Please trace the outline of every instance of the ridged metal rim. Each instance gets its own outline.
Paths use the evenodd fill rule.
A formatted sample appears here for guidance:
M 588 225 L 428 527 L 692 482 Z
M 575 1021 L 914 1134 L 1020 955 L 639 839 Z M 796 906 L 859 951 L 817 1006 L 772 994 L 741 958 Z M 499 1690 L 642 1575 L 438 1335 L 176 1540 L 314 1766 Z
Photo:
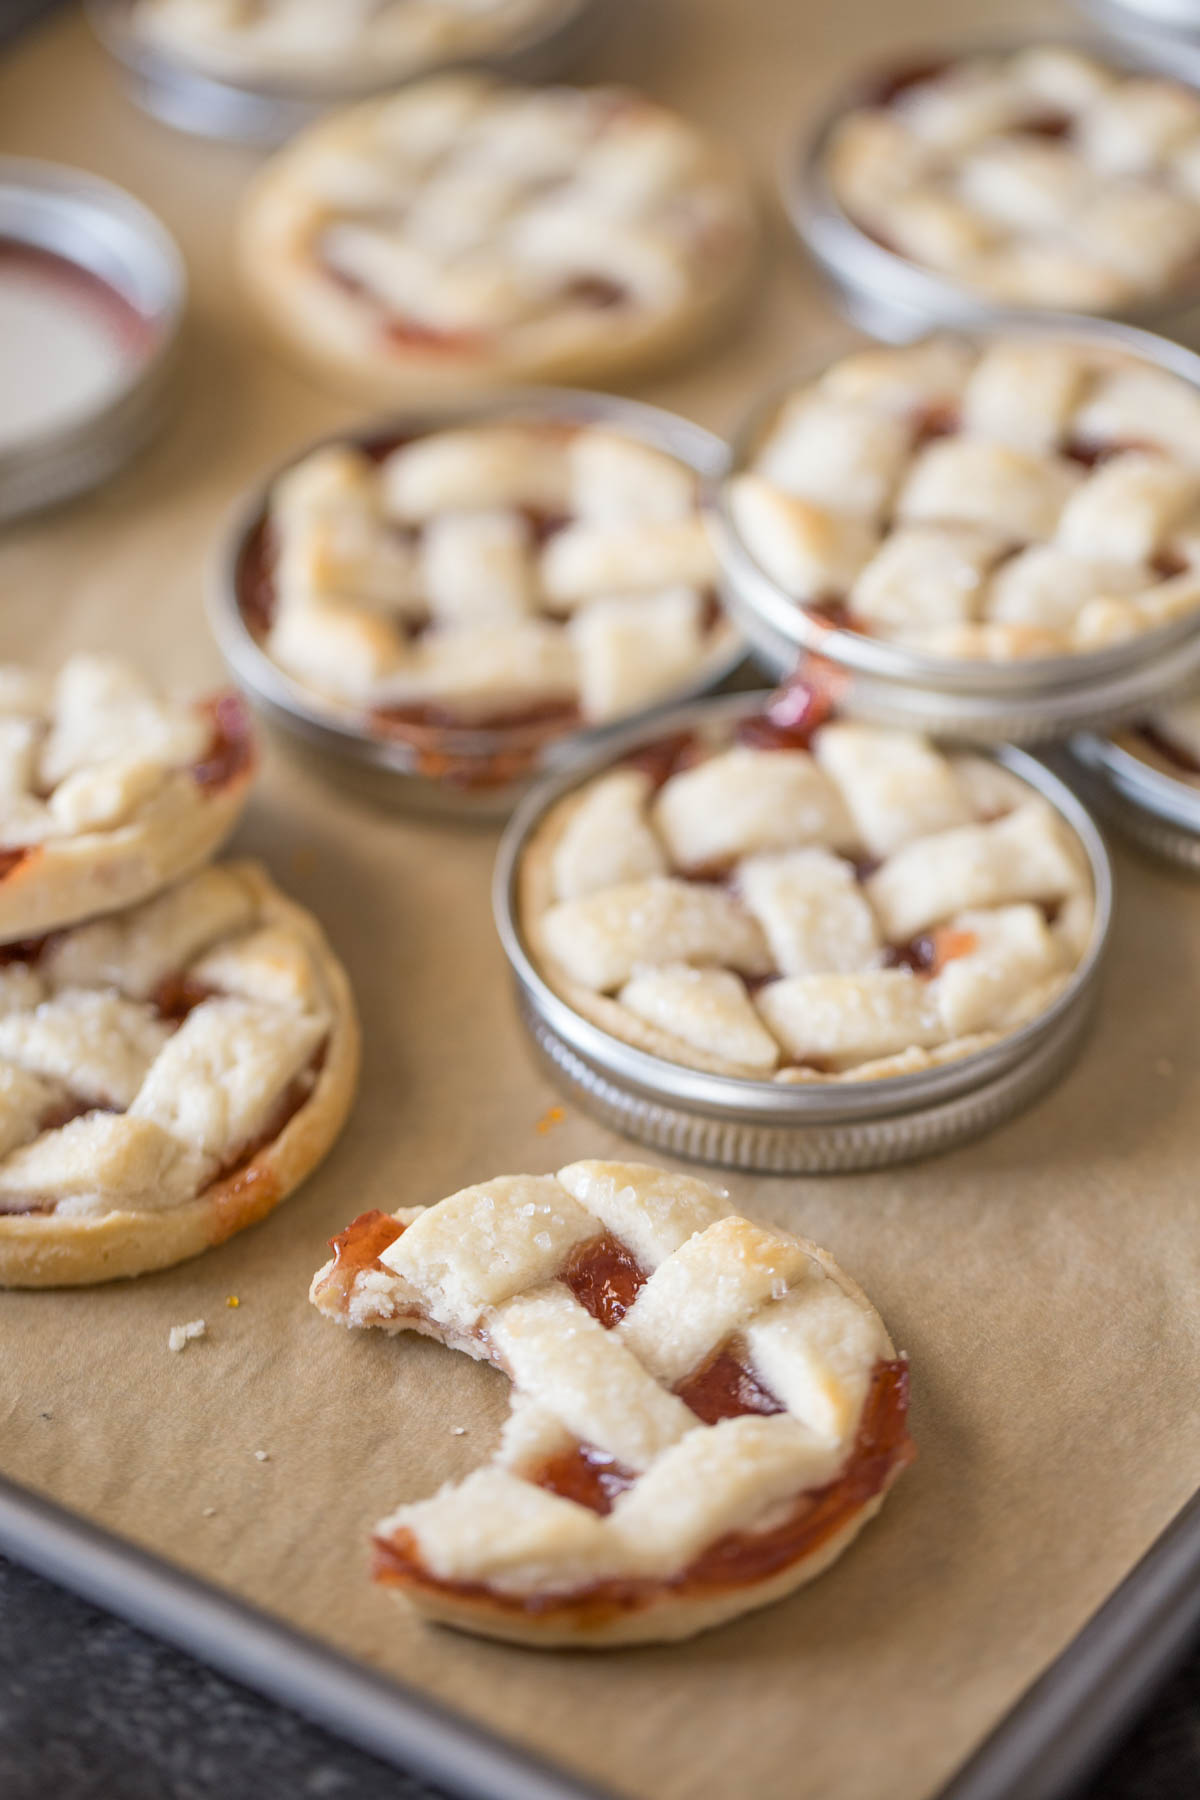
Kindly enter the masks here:
M 607 1126 L 654 1149 L 712 1165 L 773 1174 L 825 1174 L 867 1170 L 942 1154 L 1001 1125 L 1032 1103 L 1067 1071 L 1090 1022 L 1095 996 L 1085 993 L 1079 1006 L 1060 1020 L 1055 1030 L 1036 1045 L 1027 1059 L 976 1089 L 911 1114 L 870 1118 L 844 1125 L 760 1125 L 703 1117 L 669 1102 L 634 1093 L 598 1070 L 560 1038 L 539 1014 L 525 992 L 518 987 L 518 1009 L 538 1056 L 558 1086 Z
M 865 716 L 989 742 L 1046 740 L 1086 726 L 1118 723 L 1200 674 L 1200 615 L 1187 617 L 1099 651 L 1006 663 L 936 658 L 820 622 L 771 578 L 738 533 L 729 504 L 727 476 L 713 497 L 714 534 L 722 564 L 726 604 L 772 674 L 785 674 L 804 652 L 819 654 L 847 672 L 853 682 L 844 699 L 847 707 Z M 1200 355 L 1135 328 L 1106 320 L 1052 313 L 996 312 L 985 326 L 956 334 L 973 344 L 1011 337 L 1095 344 L 1137 356 L 1200 389 Z M 794 372 L 757 401 L 732 437 L 729 476 L 744 468 L 765 427 L 791 392 L 813 380 L 847 352 L 823 357 Z
M 1200 874 L 1200 790 L 1173 779 L 1106 738 L 1083 732 L 1072 739 L 1067 749 L 1077 781 L 1087 798 L 1105 818 L 1135 843 L 1193 874 Z
M 231 75 L 209 73 L 143 41 L 128 23 L 130 0 L 85 0 L 85 10 L 96 38 L 121 69 L 132 99 L 144 110 L 173 127 L 192 134 L 271 146 L 278 144 L 331 109 L 440 75 L 478 67 L 517 80 L 546 81 L 562 73 L 602 31 L 606 0 L 560 0 L 553 18 L 522 33 L 507 49 L 441 60 L 403 74 L 386 68 L 359 78 L 325 83 L 240 80 Z
M 713 654 L 692 679 L 657 704 L 626 719 L 568 734 L 545 745 L 528 774 L 501 786 L 477 789 L 434 780 L 419 770 L 417 752 L 404 743 L 368 734 L 350 709 L 340 718 L 281 670 L 254 640 L 241 614 L 236 591 L 236 569 L 245 542 L 261 518 L 274 482 L 290 467 L 323 445 L 364 442 L 393 434 L 408 436 L 501 418 L 622 424 L 644 441 L 673 455 L 698 474 L 705 494 L 710 493 L 724 469 L 728 450 L 720 438 L 692 421 L 663 409 L 595 391 L 534 387 L 504 392 L 482 403 L 391 416 L 332 432 L 295 450 L 235 504 L 208 570 L 207 603 L 210 626 L 232 675 L 265 719 L 328 760 L 330 766 L 387 803 L 457 818 L 503 819 L 537 779 L 615 741 L 626 730 L 654 721 L 681 703 L 720 686 L 745 659 L 746 646 L 735 632 L 726 648 Z M 506 733 L 462 729 L 442 734 L 441 743 L 455 757 L 487 756 L 512 745 Z
M 517 986 L 520 1010 L 543 1055 L 590 1101 L 632 1134 L 710 1161 L 713 1144 L 725 1146 L 720 1158 L 751 1157 L 737 1166 L 785 1168 L 832 1167 L 832 1162 L 809 1160 L 835 1155 L 889 1162 L 888 1142 L 897 1144 L 896 1159 L 923 1153 L 940 1132 L 968 1135 L 994 1121 L 990 1108 L 1017 1107 L 1037 1089 L 1017 1078 L 1034 1061 L 1044 1081 L 1055 1062 L 1052 1043 L 1067 1057 L 1090 1004 L 1111 928 L 1112 870 L 1100 835 L 1081 802 L 1047 766 L 1009 745 L 991 754 L 1050 802 L 1083 844 L 1096 893 L 1092 943 L 1065 990 L 1044 1013 L 982 1051 L 918 1073 L 855 1083 L 786 1084 L 710 1074 L 667 1061 L 625 1043 L 576 1013 L 542 978 L 523 940 L 516 887 L 523 850 L 547 813 L 562 797 L 633 751 L 671 732 L 734 721 L 763 707 L 765 694 L 720 696 L 679 708 L 650 728 L 634 730 L 539 785 L 512 818 L 499 849 L 493 877 L 493 911 L 499 935 Z M 850 1160 L 836 1166 L 863 1167 L 869 1163 Z M 684 1151 L 684 1138 L 699 1147 Z M 651 1129 L 670 1135 L 649 1138 Z
M 867 99 L 880 78 L 901 63 L 1013 51 L 1036 44 L 1062 44 L 1088 52 L 1115 67 L 1169 74 L 1185 81 L 1200 77 L 1189 61 L 1182 69 L 1172 48 L 1146 32 L 1136 39 L 1095 30 L 1065 30 L 1003 35 L 958 35 L 895 53 L 862 70 L 841 87 L 829 107 L 797 133 L 786 153 L 779 185 L 784 208 L 796 234 L 833 285 L 847 311 L 876 335 L 897 340 L 917 335 L 935 325 L 977 326 L 993 318 L 999 308 L 985 297 L 881 245 L 851 219 L 839 203 L 825 174 L 828 138 L 846 113 Z M 1184 298 L 1168 298 L 1093 316 L 1155 329 L 1187 316 L 1200 306 L 1200 293 Z M 1042 309 L 1004 308 L 1022 313 Z
M 80 494 L 112 474 L 144 446 L 163 422 L 170 376 L 186 297 L 186 277 L 180 251 L 156 217 L 123 189 L 90 174 L 63 165 L 17 157 L 0 157 L 0 237 L 57 255 L 101 281 L 135 308 L 150 330 L 144 353 L 130 358 L 125 378 L 99 407 L 71 423 L 31 437 L 0 452 L 0 522 Z

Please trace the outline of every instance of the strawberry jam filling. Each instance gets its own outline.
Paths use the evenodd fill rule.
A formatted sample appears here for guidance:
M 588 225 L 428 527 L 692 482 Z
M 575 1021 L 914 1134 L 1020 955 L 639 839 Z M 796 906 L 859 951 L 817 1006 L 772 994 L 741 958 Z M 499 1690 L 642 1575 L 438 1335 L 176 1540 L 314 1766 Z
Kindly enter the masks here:
M 405 1528 L 375 1542 L 374 1577 L 385 1585 L 426 1590 L 484 1602 L 498 1610 L 543 1618 L 564 1612 L 576 1623 L 599 1625 L 614 1617 L 645 1608 L 664 1598 L 700 1597 L 761 1582 L 817 1552 L 851 1524 L 863 1507 L 880 1495 L 916 1454 L 907 1431 L 909 1376 L 907 1361 L 896 1359 L 876 1363 L 853 1447 L 840 1473 L 829 1483 L 798 1496 L 782 1520 L 768 1530 L 729 1532 L 711 1544 L 683 1570 L 669 1578 L 610 1579 L 584 1585 L 568 1592 L 542 1595 L 506 1594 L 483 1582 L 440 1580 L 425 1567 L 414 1534 Z M 581 1493 L 599 1493 L 607 1503 L 592 1510 L 609 1511 L 613 1496 L 604 1493 L 604 1484 L 621 1481 L 625 1472 L 586 1446 L 569 1473 L 555 1466 L 555 1493 L 577 1484 Z
M 246 775 L 252 770 L 255 759 L 254 739 L 248 710 L 238 695 L 223 693 L 200 702 L 198 710 L 211 721 L 211 737 L 203 755 L 192 767 L 193 778 L 203 792 L 210 793 Z
M 607 1233 L 577 1247 L 570 1255 L 560 1278 L 587 1312 L 607 1329 L 617 1325 L 648 1278 L 627 1248 L 616 1238 Z

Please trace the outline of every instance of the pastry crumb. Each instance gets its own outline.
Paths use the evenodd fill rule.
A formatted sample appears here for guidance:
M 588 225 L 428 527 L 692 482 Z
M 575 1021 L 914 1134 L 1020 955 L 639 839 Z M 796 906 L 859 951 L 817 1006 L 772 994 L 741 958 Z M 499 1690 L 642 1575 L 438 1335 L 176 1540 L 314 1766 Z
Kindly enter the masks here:
M 452 1428 L 452 1435 L 460 1436 L 466 1434 L 466 1427 L 459 1426 Z
M 240 1298 L 236 1295 L 229 1295 L 225 1303 L 227 1307 L 235 1309 L 240 1306 Z
M 202 1516 L 208 1518 L 216 1515 L 217 1509 L 213 1506 L 208 1506 L 203 1509 Z
M 260 1448 L 254 1452 L 255 1459 L 260 1462 L 265 1462 L 270 1460 L 269 1452 Z
M 168 1341 L 169 1349 L 173 1352 L 182 1352 L 189 1342 L 204 1336 L 207 1329 L 205 1320 L 197 1319 L 184 1324 L 174 1326 L 169 1330 Z
M 565 1111 L 563 1107 L 555 1105 L 548 1109 L 541 1119 L 537 1123 L 536 1128 L 538 1135 L 546 1135 L 565 1120 Z

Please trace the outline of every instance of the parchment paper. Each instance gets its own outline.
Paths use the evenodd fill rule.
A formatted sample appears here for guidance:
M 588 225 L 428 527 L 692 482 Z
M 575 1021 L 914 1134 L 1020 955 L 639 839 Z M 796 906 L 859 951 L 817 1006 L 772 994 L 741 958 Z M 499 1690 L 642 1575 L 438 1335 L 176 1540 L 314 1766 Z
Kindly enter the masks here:
M 0 1467 L 84 1514 L 628 1795 L 674 1800 L 753 1794 L 763 1800 L 911 1800 L 931 1794 L 1081 1625 L 1200 1481 L 1196 1388 L 1200 1283 L 1195 1191 L 1200 890 L 1122 853 L 1116 938 L 1099 1026 L 1074 1073 L 1022 1119 L 962 1152 L 890 1173 L 807 1180 L 723 1176 L 743 1210 L 811 1233 L 864 1283 L 913 1361 L 918 1460 L 854 1550 L 811 1590 L 684 1647 L 582 1657 L 519 1651 L 423 1627 L 367 1579 L 367 1531 L 376 1518 L 485 1456 L 506 1406 L 501 1377 L 426 1341 L 350 1335 L 319 1319 L 304 1297 L 329 1235 L 362 1209 L 431 1201 L 484 1176 L 636 1151 L 577 1113 L 539 1133 L 556 1095 L 530 1064 L 487 904 L 495 834 L 404 820 L 350 800 L 273 749 L 236 849 L 262 855 L 282 882 L 322 917 L 355 982 L 365 1024 L 365 1080 L 349 1129 L 324 1168 L 268 1223 L 168 1274 L 90 1291 L 0 1296 Z M 0 64 L 2 148 L 76 163 L 119 180 L 155 208 L 183 244 L 194 286 L 177 420 L 157 448 L 99 495 L 8 532 L 0 549 L 0 655 L 52 664 L 76 646 L 125 645 L 171 681 L 199 685 L 220 673 L 201 613 L 202 566 L 228 503 L 267 463 L 350 413 L 251 345 L 227 268 L 228 221 L 252 153 L 179 137 L 135 113 L 80 21 L 68 12 Z M 595 61 L 595 75 L 633 78 L 743 142 L 767 183 L 791 128 L 835 72 L 868 50 L 962 25 L 955 0 L 841 0 L 823 7 L 786 0 L 636 0 Z M 739 338 L 643 392 L 723 430 L 786 363 L 846 335 L 779 225 L 772 264 Z M 210 1333 L 180 1356 L 167 1352 L 169 1326 L 203 1316 Z

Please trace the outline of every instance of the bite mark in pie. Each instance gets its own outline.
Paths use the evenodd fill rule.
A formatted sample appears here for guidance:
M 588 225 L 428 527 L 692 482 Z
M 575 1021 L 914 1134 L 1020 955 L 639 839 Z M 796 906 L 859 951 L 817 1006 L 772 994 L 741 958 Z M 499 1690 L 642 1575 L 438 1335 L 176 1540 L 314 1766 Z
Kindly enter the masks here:
M 245 287 L 273 337 L 317 372 L 377 403 L 528 380 L 596 381 L 681 352 L 711 330 L 741 291 L 753 259 L 757 230 L 746 178 L 725 151 L 675 114 L 626 89 L 514 88 L 475 74 L 432 79 L 329 117 L 304 133 L 270 161 L 249 189 L 238 224 L 238 258 Z
M 137 907 L 0 951 L 0 1286 L 78 1285 L 164 1268 L 219 1243 L 265 1216 L 306 1176 L 330 1147 L 347 1114 L 357 1077 L 358 1030 L 346 976 L 313 918 L 279 893 L 256 864 L 209 866 Z
M 238 696 L 226 692 L 198 702 L 173 701 L 158 694 L 127 662 L 108 655 L 76 655 L 51 680 L 11 664 L 0 669 L 0 942 L 31 938 L 140 901 L 208 859 L 233 827 L 247 799 L 257 759 L 248 713 Z
M 1083 846 L 1049 802 L 1002 765 L 977 756 L 944 753 L 918 734 L 836 719 L 771 730 L 768 715 L 696 731 L 656 765 L 641 751 L 586 780 L 552 805 L 533 828 L 517 866 L 517 902 L 521 934 L 541 977 L 574 1011 L 612 1036 L 670 1062 L 728 1076 L 790 1082 L 857 1081 L 910 1073 L 973 1053 L 1035 1019 L 1062 993 L 1092 941 L 1093 885 Z
M 586 1647 L 685 1638 L 790 1592 L 829 1566 L 873 1514 L 913 1452 L 907 1435 L 908 1373 L 871 1304 L 823 1250 L 737 1216 L 726 1197 L 700 1180 L 641 1164 L 581 1162 L 548 1176 L 500 1176 L 425 1208 L 364 1215 L 333 1241 L 335 1256 L 313 1279 L 312 1300 L 327 1315 L 347 1325 L 419 1332 L 502 1368 L 513 1380 L 512 1408 L 491 1463 L 383 1520 L 376 1532 L 376 1575 L 430 1618 L 529 1644 Z
M 727 489 L 730 519 L 737 537 L 773 582 L 816 619 L 941 660 L 1028 660 L 1099 651 L 1200 614 L 1200 393 L 1181 377 L 1125 351 L 1080 338 L 999 335 L 979 345 L 943 335 L 910 346 L 853 352 L 783 400 Z

